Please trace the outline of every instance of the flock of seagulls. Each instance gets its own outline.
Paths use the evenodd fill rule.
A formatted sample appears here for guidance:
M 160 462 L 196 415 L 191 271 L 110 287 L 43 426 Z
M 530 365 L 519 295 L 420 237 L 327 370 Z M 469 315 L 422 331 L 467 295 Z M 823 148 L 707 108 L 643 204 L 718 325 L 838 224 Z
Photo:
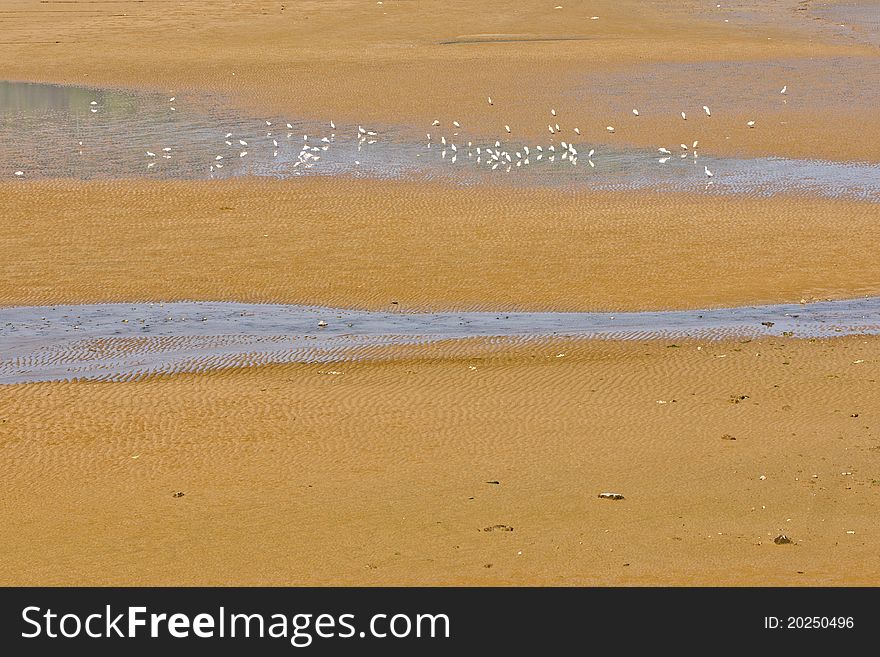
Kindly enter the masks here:
M 475 161 L 477 165 L 485 164 L 490 170 L 494 171 L 500 168 L 504 171 L 509 172 L 518 167 L 528 166 L 533 162 L 543 161 L 546 156 L 546 162 L 567 161 L 573 165 L 577 164 L 579 152 L 573 143 L 561 139 L 558 143 L 540 144 L 532 146 L 526 145 L 503 145 L 501 140 L 496 140 L 492 143 L 475 145 L 473 141 L 466 141 L 466 145 L 462 143 L 461 152 Z M 450 123 L 455 130 L 449 138 L 444 135 L 440 137 L 440 143 L 436 143 L 430 132 L 426 133 L 428 150 L 437 145 L 441 150 L 441 158 L 445 160 L 450 152 L 449 161 L 453 164 L 457 162 L 460 150 L 454 139 L 460 136 L 458 131 L 463 125 L 456 119 Z M 548 128 L 551 135 L 558 135 L 563 131 L 558 123 L 549 123 Z M 596 167 L 592 159 L 596 149 L 590 149 L 586 154 L 587 160 L 591 167 Z M 441 123 L 438 118 L 431 123 L 432 128 L 440 127 Z M 551 119 L 557 117 L 557 110 L 551 107 L 550 112 Z M 512 132 L 511 127 L 505 123 L 504 128 L 507 135 Z M 580 129 L 576 127 L 572 130 L 576 135 L 580 135 Z M 488 96 L 487 101 L 492 105 L 492 99 Z
M 496 140 L 493 146 L 474 146 L 473 142 L 467 141 L 466 153 L 469 158 L 475 155 L 477 164 L 485 163 L 495 170 L 501 167 L 509 173 L 513 167 L 527 166 L 533 161 L 541 161 L 546 155 L 548 161 L 552 162 L 558 157 L 574 165 L 578 163 L 578 150 L 573 144 L 560 139 L 559 143 L 553 143 L 533 146 L 503 147 L 501 141 Z M 459 149 L 455 142 L 445 136 L 440 137 L 441 155 L 445 159 L 448 151 L 452 153 L 450 160 L 454 164 L 458 159 Z M 557 121 L 558 113 L 555 108 L 550 108 L 551 121 L 547 127 L 552 138 L 558 137 L 564 132 Z M 699 140 L 694 140 L 689 148 L 688 144 L 680 143 L 681 159 L 691 156 L 695 161 L 699 156 L 698 150 Z M 673 152 L 665 147 L 658 147 L 661 156 L 657 162 L 664 165 L 672 158 Z M 594 147 L 587 152 L 587 162 L 592 167 L 596 167 L 593 157 L 596 152 Z M 704 164 L 704 173 L 707 179 L 714 178 L 716 174 Z M 706 104 L 701 108 L 707 118 L 712 117 L 712 111 Z M 512 131 L 510 124 L 503 124 L 504 132 L 511 135 Z M 616 128 L 609 124 L 606 128 L 606 133 L 615 134 Z M 427 133 L 428 149 L 434 144 L 431 133 Z M 581 135 L 580 127 L 574 126 L 571 131 L 577 136 Z M 632 108 L 633 117 L 640 117 L 641 113 L 638 108 Z M 433 129 L 441 126 L 440 120 L 436 119 L 431 124 Z M 451 125 L 456 129 L 461 128 L 461 123 L 455 119 Z M 746 122 L 748 128 L 754 128 L 756 123 L 753 119 Z M 680 116 L 683 121 L 687 121 L 687 112 L 681 111 Z M 787 92 L 787 84 L 780 91 L 784 96 Z M 494 105 L 490 95 L 487 99 L 489 106 Z M 459 132 L 454 132 L 453 137 L 459 136 Z
M 567 162 L 575 167 L 583 156 L 590 168 L 595 168 L 596 147 L 588 148 L 572 143 L 572 139 L 578 139 L 583 135 L 579 126 L 562 127 L 557 108 L 550 108 L 547 126 L 550 137 L 549 142 L 528 144 L 511 144 L 508 139 L 490 139 L 478 144 L 462 137 L 462 123 L 458 119 L 450 121 L 451 133 L 438 134 L 442 129 L 441 121 L 435 118 L 430 125 L 433 132 L 427 132 L 427 149 L 440 150 L 440 158 L 455 164 L 461 156 L 492 171 L 500 170 L 508 172 L 540 162 Z M 265 119 L 265 135 L 252 145 L 245 138 L 227 131 L 217 143 L 216 153 L 206 167 L 211 177 L 222 171 L 231 157 L 240 160 L 248 157 L 252 147 L 257 147 L 265 154 L 267 146 L 273 158 L 277 158 L 280 150 L 298 138 L 294 125 L 286 121 L 281 128 L 274 127 L 273 121 Z M 284 158 L 293 169 L 310 169 L 316 166 L 337 141 L 336 123 L 330 120 L 328 133 L 317 136 L 302 135 L 301 147 L 295 157 Z M 380 138 L 377 130 L 358 125 L 354 136 L 356 145 L 355 158 L 365 149 L 377 143 Z M 165 145 L 160 148 L 145 151 L 146 169 L 154 169 L 161 160 L 172 160 L 175 153 L 173 145 Z M 697 160 L 699 141 L 694 139 L 690 144 L 680 143 L 679 158 Z M 662 145 L 657 150 L 660 155 L 658 162 L 664 164 L 674 157 L 673 151 Z M 96 115 L 101 108 L 97 100 L 89 102 L 89 112 Z M 168 98 L 168 111 L 176 112 L 176 96 Z M 712 111 L 706 104 L 702 108 L 706 118 L 712 117 Z M 716 175 L 705 165 L 704 174 L 709 180 Z M 502 124 L 506 135 L 510 135 L 514 132 L 509 124 Z M 604 130 L 610 135 L 616 133 L 616 128 L 609 124 Z M 639 118 L 642 112 L 637 108 L 632 108 L 632 115 Z M 686 111 L 682 110 L 679 115 L 683 121 L 689 120 Z M 17 177 L 26 176 L 24 170 L 16 170 L 13 174 Z M 757 124 L 754 120 L 748 120 L 746 126 L 751 129 Z M 488 105 L 494 107 L 493 97 L 487 96 Z M 788 90 L 786 84 L 778 93 L 785 95 Z M 360 159 L 353 159 L 355 167 L 361 164 Z M 563 138 L 567 132 L 573 133 L 574 137 Z

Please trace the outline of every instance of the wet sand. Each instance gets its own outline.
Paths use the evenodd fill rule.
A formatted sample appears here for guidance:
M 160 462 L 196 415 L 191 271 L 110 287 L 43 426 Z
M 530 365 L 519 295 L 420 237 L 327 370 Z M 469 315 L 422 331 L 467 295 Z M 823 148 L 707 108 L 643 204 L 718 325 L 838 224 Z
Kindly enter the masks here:
M 21 0 L 0 14 L 3 35 L 0 45 L 6 79 L 163 89 L 170 94 L 186 90 L 219 92 L 234 97 L 241 106 L 275 115 L 296 111 L 302 118 L 411 126 L 418 137 L 438 118 L 448 127 L 452 120 L 489 136 L 501 135 L 506 123 L 523 137 L 546 136 L 550 107 L 555 107 L 566 130 L 579 125 L 588 141 L 604 137 L 606 125 L 615 125 L 617 143 L 654 147 L 699 139 L 714 152 L 862 160 L 876 162 L 880 119 L 874 109 L 880 84 L 876 46 L 806 8 L 814 3 L 777 2 L 718 9 L 712 3 L 602 0 L 553 10 L 554 5 L 518 0 L 419 2 L 355 2 L 344 0 L 286 3 L 240 2 L 220 10 L 215 3 L 198 0 L 181 4 L 126 2 L 103 3 Z M 700 119 L 703 103 L 713 108 L 712 123 Z M 787 99 L 778 94 L 783 84 L 791 86 Z M 757 130 L 746 129 L 748 120 L 758 120 Z M 637 120 L 629 113 L 634 106 L 643 112 Z M 690 114 L 689 123 L 679 120 L 682 109 Z M 658 63 L 670 67 L 657 74 Z
M 702 340 L 713 341 L 789 337 L 801 339 L 880 335 L 880 296 L 852 300 L 694 310 L 587 313 L 533 312 L 382 312 L 295 305 L 206 302 L 91 304 L 81 305 L 0 307 L 0 385 L 34 382 L 88 380 L 113 381 L 139 380 L 152 375 L 293 363 L 337 363 L 384 360 L 389 349 L 443 342 L 454 351 L 461 342 L 481 339 L 496 344 L 537 343 L 563 339 L 649 341 Z
M 476 343 L 394 350 L 387 362 L 284 366 L 155 378 L 139 382 L 0 386 L 2 475 L 0 581 L 9 584 L 677 584 L 722 585 L 875 584 L 880 485 L 877 475 L 880 341 L 876 338 L 843 338 L 826 341 L 770 340 L 705 344 L 584 342 L 494 347 Z M 621 492 L 624 501 L 598 499 L 600 492 Z M 781 533 L 795 541 L 788 546 L 773 543 Z
M 285 365 L 163 376 L 128 382 L 52 382 L 0 386 L 0 584 L 829 584 L 876 584 L 879 339 L 869 336 L 830 340 L 687 341 L 506 343 L 471 341 L 395 348 L 368 362 Z M 251 114 L 404 126 L 420 139 L 436 118 L 493 139 L 509 124 L 516 138 L 545 139 L 552 106 L 566 132 L 579 125 L 584 139 L 649 149 L 697 140 L 716 156 L 778 156 L 878 163 L 877 46 L 802 2 L 713 9 L 714 4 L 598 0 L 558 10 L 531 2 L 237 3 L 43 2 L 20 0 L 0 11 L 3 78 L 223 96 Z M 734 306 L 880 294 L 880 204 L 802 195 L 748 196 L 573 191 L 340 178 L 298 180 L 152 181 L 14 180 L 0 182 L 0 305 L 193 300 L 294 303 L 369 309 L 605 311 Z M 598 499 L 602 491 L 620 492 L 624 501 Z M 782 533 L 794 544 L 773 544 Z

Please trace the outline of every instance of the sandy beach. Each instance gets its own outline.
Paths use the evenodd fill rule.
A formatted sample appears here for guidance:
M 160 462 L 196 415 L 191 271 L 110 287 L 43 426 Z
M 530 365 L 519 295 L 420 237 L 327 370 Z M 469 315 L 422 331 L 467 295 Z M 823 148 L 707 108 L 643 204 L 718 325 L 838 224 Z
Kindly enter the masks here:
M 379 363 L 254 368 L 152 379 L 134 383 L 55 383 L 0 387 L 4 486 L 3 525 L 1 580 L 10 584 L 365 584 L 716 585 L 875 584 L 874 554 L 878 533 L 878 339 L 842 338 L 828 341 L 767 341 L 740 343 L 562 343 L 489 348 L 475 344 L 398 351 Z M 600 492 L 620 492 L 625 500 L 599 499 Z M 780 533 L 792 538 L 790 546 L 773 543 Z
M 376 348 L 362 360 L 210 369 L 121 381 L 76 380 L 0 385 L 0 585 L 878 585 L 874 547 L 880 537 L 880 337 L 676 339 L 658 334 L 635 340 L 475 339 Z M 810 302 L 880 296 L 880 202 L 847 178 L 839 195 L 762 189 L 760 180 L 746 193 L 714 193 L 709 183 L 725 184 L 723 169 L 688 190 L 600 189 L 345 175 L 291 177 L 248 175 L 200 179 L 53 176 L 11 170 L 0 182 L 0 307 L 117 302 L 232 301 L 400 311 L 641 311 Z M 655 167 L 658 145 L 717 158 L 796 158 L 876 169 L 880 142 L 880 54 L 867 29 L 835 18 L 834 3 L 673 3 L 599 0 L 591 3 L 484 2 L 43 2 L 15 0 L 0 11 L 5 80 L 154 92 L 263 117 L 394 127 L 403 136 L 452 135 L 451 121 L 467 126 L 469 138 L 543 140 L 556 122 L 589 143 L 647 153 Z

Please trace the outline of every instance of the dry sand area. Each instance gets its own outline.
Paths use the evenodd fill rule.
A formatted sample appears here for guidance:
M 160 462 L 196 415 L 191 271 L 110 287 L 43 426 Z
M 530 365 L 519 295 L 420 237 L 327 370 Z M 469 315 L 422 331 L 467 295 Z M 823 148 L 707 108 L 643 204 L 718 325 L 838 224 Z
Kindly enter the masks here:
M 419 309 L 640 310 L 784 302 L 880 294 L 880 261 L 872 245 L 880 244 L 880 203 L 782 197 L 743 200 L 735 197 L 617 192 L 602 193 L 484 187 L 453 188 L 419 182 L 348 180 L 318 177 L 307 180 L 244 180 L 192 182 L 40 182 L 0 185 L 0 250 L 16 256 L 6 262 L 0 284 L 0 304 L 13 305 L 123 301 L 220 300 L 321 304 L 348 307 Z
M 878 500 L 880 340 L 842 338 L 831 341 L 772 341 L 700 344 L 590 342 L 486 348 L 478 344 L 413 349 L 382 363 L 268 367 L 151 379 L 134 383 L 53 383 L 0 387 L 3 498 L 0 579 L 6 583 L 81 584 L 724 584 L 875 584 Z M 623 493 L 625 500 L 598 499 L 603 491 Z M 795 543 L 774 544 L 781 533 Z
M 462 343 L 391 349 L 370 362 L 262 367 L 125 381 L 0 385 L 0 584 L 320 584 L 877 585 L 876 548 L 880 534 L 880 338 L 849 337 L 832 340 Z M 6 79 L 217 94 L 248 112 L 403 126 L 420 138 L 434 119 L 460 121 L 476 134 L 493 137 L 507 124 L 523 139 L 546 135 L 550 107 L 590 140 L 651 149 L 698 138 L 704 150 L 720 155 L 808 157 L 877 163 L 880 143 L 880 52 L 855 29 L 840 28 L 809 2 L 742 3 L 718 10 L 713 2 L 372 2 L 94 2 L 21 0 L 0 7 L 0 50 Z M 752 198 L 699 193 L 598 192 L 320 177 L 287 180 L 151 181 L 10 180 L 0 183 L 0 305 L 191 299 L 303 303 L 362 308 L 576 310 L 691 308 L 880 295 L 880 203 L 792 195 Z M 602 491 L 621 492 L 624 500 L 599 499 Z

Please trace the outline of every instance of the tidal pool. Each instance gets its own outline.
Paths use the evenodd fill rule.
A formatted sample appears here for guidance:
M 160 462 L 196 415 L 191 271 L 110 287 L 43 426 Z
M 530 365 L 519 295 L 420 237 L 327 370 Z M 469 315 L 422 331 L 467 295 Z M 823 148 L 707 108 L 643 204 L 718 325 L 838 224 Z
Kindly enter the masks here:
M 396 126 L 365 126 L 309 122 L 283 117 L 246 117 L 232 110 L 219 99 L 41 84 L 0 82 L 0 177 L 24 180 L 53 178 L 96 179 L 204 179 L 251 175 L 274 177 L 322 176 L 424 179 L 462 185 L 493 184 L 603 190 L 652 189 L 661 191 L 719 193 L 761 197 L 785 192 L 880 201 L 880 165 L 777 158 L 718 158 L 707 152 L 674 150 L 669 157 L 654 151 L 624 150 L 603 143 L 573 142 L 574 154 L 561 144 L 562 138 L 531 144 L 470 137 L 463 131 L 455 138 L 447 129 L 415 143 L 409 136 L 412 132 Z M 708 178 L 705 166 L 714 174 Z

